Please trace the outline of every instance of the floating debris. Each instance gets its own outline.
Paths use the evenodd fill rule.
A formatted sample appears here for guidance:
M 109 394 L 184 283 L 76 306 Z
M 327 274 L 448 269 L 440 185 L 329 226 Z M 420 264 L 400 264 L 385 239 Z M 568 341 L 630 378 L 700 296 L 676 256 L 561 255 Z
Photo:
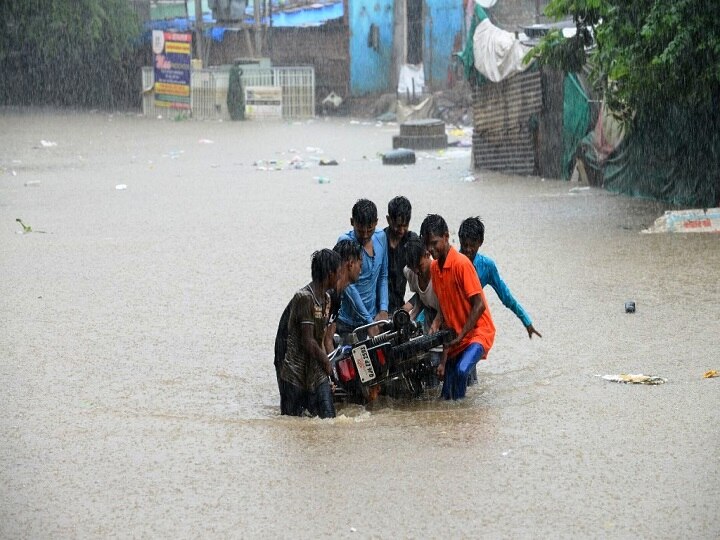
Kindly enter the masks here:
M 23 228 L 23 234 L 29 233 L 33 231 L 32 230 L 31 226 L 27 225 L 24 224 L 20 218 L 16 218 L 16 222 L 20 223 L 20 224 Z
M 119 184 L 115 186 L 116 191 L 117 190 L 126 190 L 128 186 L 125 184 Z
M 620 374 L 616 375 L 596 375 L 608 381 L 630 384 L 657 385 L 667 383 L 667 379 L 658 376 L 654 376 L 639 374 Z
M 49 141 L 45 140 L 41 140 L 40 143 L 43 148 L 56 147 L 58 143 L 56 142 Z
M 20 234 L 26 234 L 35 232 L 36 233 L 45 233 L 45 231 L 39 230 L 33 230 L 31 226 L 30 225 L 26 225 L 21 219 L 22 218 L 16 218 L 16 222 L 17 222 L 23 227 L 23 231 L 17 233 Z
M 703 376 L 705 378 L 714 378 L 720 376 L 720 372 L 719 372 L 716 370 L 710 370 L 706 372 L 705 372 Z
M 642 231 L 644 233 L 690 233 L 707 232 L 716 233 L 720 232 L 720 208 L 711 208 L 707 209 L 695 209 L 676 211 L 666 211 L 663 216 L 657 218 L 651 227 Z

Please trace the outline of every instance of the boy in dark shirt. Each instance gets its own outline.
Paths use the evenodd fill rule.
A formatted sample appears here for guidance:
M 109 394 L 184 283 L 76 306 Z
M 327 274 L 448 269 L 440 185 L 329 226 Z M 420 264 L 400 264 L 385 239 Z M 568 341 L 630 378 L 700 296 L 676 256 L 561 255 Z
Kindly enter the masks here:
M 331 294 L 331 307 L 327 335 L 325 342 L 326 352 L 331 353 L 334 347 L 332 338 L 335 332 L 335 322 L 340 306 L 340 298 L 346 286 L 353 283 L 357 280 L 361 270 L 362 256 L 362 249 L 359 243 L 350 240 L 341 240 L 333 249 L 340 257 L 340 267 L 337 273 L 337 281 Z M 274 350 L 274 363 L 279 390 L 280 388 L 280 372 L 287 349 L 288 327 L 291 305 L 290 301 L 281 315 L 276 334 Z
M 330 290 L 335 287 L 337 280 L 337 273 L 340 266 L 340 256 L 332 250 L 324 249 L 313 253 L 311 265 L 312 282 L 296 292 L 291 302 L 288 323 L 287 349 L 280 373 L 281 414 L 299 416 L 307 409 L 312 414 L 316 414 L 323 418 L 330 418 L 336 416 L 328 377 L 331 372 L 331 366 L 323 344 L 330 311 Z
M 417 234 L 409 230 L 412 209 L 410 201 L 405 196 L 396 196 L 388 204 L 388 213 L 387 218 L 388 226 L 384 230 L 387 238 L 389 311 L 390 314 L 404 306 L 407 281 L 403 271 L 405 264 L 407 243 L 411 239 L 418 238 Z

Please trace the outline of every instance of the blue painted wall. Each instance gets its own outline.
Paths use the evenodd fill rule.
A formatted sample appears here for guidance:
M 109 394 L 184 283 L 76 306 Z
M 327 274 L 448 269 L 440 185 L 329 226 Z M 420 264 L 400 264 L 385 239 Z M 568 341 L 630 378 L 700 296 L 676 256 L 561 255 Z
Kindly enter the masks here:
M 350 33 L 350 88 L 351 94 L 357 96 L 374 92 L 389 91 L 391 86 L 392 52 L 394 13 L 394 2 L 390 0 L 350 0 L 348 8 L 348 18 Z M 368 46 L 368 37 L 372 23 L 378 27 L 379 35 L 379 46 L 377 52 Z
M 452 63 L 452 53 L 462 49 L 454 50 L 454 44 L 458 33 L 462 34 L 464 17 L 462 5 L 462 0 L 425 0 L 424 47 L 423 54 L 426 84 L 443 87 L 447 84 L 448 71 Z M 464 40 L 461 34 L 459 47 L 464 46 Z
M 394 5 L 393 0 L 349 0 L 348 17 L 350 32 L 350 90 L 352 95 L 358 96 L 374 92 L 393 92 L 392 82 L 394 78 L 392 56 L 393 49 Z M 423 56 L 426 82 L 443 88 L 447 83 L 448 71 L 452 64 L 452 54 L 455 50 L 456 36 L 463 31 L 463 15 L 462 0 L 424 0 L 424 35 Z M 367 46 L 371 24 L 375 24 L 379 31 L 379 47 L 378 52 Z M 459 48 L 464 44 L 464 38 L 460 35 Z

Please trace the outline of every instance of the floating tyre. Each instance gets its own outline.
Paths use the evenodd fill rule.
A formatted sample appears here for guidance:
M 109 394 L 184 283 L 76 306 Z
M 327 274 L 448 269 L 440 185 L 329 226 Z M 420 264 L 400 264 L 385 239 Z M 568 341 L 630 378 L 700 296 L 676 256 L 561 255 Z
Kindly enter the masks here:
M 384 154 L 382 159 L 383 165 L 398 165 L 413 164 L 416 162 L 415 151 L 405 148 L 399 148 Z
M 393 136 L 393 148 L 431 149 L 442 149 L 447 147 L 448 143 L 444 122 L 436 119 L 425 119 L 421 120 L 409 121 L 400 125 L 400 135 Z

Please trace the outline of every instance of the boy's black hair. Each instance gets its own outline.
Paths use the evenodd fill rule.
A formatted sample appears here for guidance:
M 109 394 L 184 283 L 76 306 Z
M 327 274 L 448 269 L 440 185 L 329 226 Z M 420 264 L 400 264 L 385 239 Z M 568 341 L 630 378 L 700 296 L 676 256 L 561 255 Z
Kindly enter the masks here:
M 342 263 L 362 259 L 362 246 L 356 241 L 349 239 L 339 240 L 332 250 L 339 254 Z
M 312 280 L 316 282 L 323 282 L 332 272 L 336 272 L 339 268 L 341 263 L 340 255 L 336 252 L 330 249 L 322 249 L 312 253 L 311 266 L 311 272 Z
M 367 199 L 358 199 L 352 209 L 352 218 L 355 225 L 362 227 L 369 227 L 376 223 L 378 219 L 377 214 L 377 208 L 374 202 Z
M 441 236 L 449 232 L 447 224 L 442 216 L 435 214 L 428 214 L 421 225 L 420 231 L 420 235 L 426 245 L 431 235 Z
M 411 218 L 411 213 L 412 209 L 410 201 L 405 196 L 397 196 L 388 202 L 388 215 L 392 221 L 396 221 L 400 217 L 403 223 L 409 223 Z
M 479 216 L 474 217 L 470 217 L 464 220 L 461 224 L 458 231 L 458 236 L 461 242 L 464 240 L 478 241 L 481 246 L 484 241 L 484 236 L 485 228 L 484 224 Z
M 405 245 L 405 265 L 411 269 L 414 269 L 418 267 L 420 261 L 426 252 L 426 247 L 424 242 L 418 237 L 411 237 Z

